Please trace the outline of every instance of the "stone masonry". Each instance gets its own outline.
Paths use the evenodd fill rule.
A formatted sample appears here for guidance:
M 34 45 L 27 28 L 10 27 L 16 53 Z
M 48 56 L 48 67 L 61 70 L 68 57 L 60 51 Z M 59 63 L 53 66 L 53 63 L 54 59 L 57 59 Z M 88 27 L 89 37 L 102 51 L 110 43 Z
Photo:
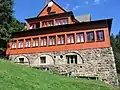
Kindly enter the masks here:
M 19 63 L 19 58 L 24 58 L 25 65 L 30 65 L 32 67 L 46 67 L 50 70 L 54 71 L 60 74 L 66 74 L 71 76 L 80 77 L 94 77 L 104 81 L 105 82 L 109 84 L 114 86 L 118 85 L 118 81 L 116 69 L 115 61 L 113 53 L 111 46 L 110 48 L 105 48 L 89 49 L 81 50 L 63 51 L 55 52 L 37 53 L 26 54 L 14 55 L 10 55 L 9 58 L 12 61 L 16 63 Z M 77 55 L 77 64 L 68 64 L 66 59 L 66 55 Z M 40 57 L 46 57 L 46 63 L 44 63 L 44 64 L 40 62 Z

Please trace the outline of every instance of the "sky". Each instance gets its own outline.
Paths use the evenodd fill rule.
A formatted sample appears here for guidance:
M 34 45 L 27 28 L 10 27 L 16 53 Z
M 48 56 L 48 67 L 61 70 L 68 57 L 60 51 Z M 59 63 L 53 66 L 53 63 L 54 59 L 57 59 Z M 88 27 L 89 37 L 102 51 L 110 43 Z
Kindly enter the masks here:
M 58 4 L 66 10 L 69 11 L 73 11 L 74 15 L 77 16 L 83 15 L 85 14 L 89 14 L 91 15 L 91 19 L 94 20 L 107 19 L 112 18 L 113 20 L 111 32 L 112 33 L 116 35 L 120 30 L 120 0 L 55 0 Z M 13 11 L 14 9 L 14 15 L 17 19 L 18 20 L 22 22 L 26 22 L 25 21 L 24 19 L 32 17 L 36 17 L 43 8 L 44 8 L 46 0 L 14 0 L 14 6 Z

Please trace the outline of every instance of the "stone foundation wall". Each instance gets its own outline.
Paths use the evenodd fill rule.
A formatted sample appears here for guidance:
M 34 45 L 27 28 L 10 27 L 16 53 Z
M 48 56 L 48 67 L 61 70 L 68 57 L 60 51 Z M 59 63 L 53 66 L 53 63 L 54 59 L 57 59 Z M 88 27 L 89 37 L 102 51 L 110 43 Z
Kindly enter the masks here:
M 25 65 L 29 65 L 33 67 L 43 67 L 41 66 L 47 67 L 53 71 L 54 71 L 60 74 L 70 74 L 72 76 L 76 76 L 93 77 L 97 77 L 101 80 L 102 80 L 107 83 L 114 86 L 117 85 L 118 85 L 118 81 L 116 69 L 115 61 L 113 53 L 111 46 L 110 48 L 105 48 L 91 49 L 81 50 L 63 51 L 55 52 L 37 53 L 27 54 L 15 55 L 11 55 L 10 54 L 9 59 L 14 62 L 19 63 L 19 58 L 24 57 L 26 62 Z M 77 64 L 67 64 L 66 55 L 77 55 Z M 46 57 L 46 63 L 44 64 L 40 62 L 40 57 Z

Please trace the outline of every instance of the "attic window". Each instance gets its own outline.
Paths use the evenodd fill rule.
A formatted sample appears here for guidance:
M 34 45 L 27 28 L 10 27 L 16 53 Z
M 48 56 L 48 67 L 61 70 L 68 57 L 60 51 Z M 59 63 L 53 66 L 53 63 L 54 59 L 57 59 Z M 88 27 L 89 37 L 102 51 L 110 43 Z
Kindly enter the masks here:
M 56 25 L 63 25 L 68 24 L 68 18 L 64 18 L 62 19 L 56 19 L 55 21 Z
M 56 14 L 56 12 L 48 12 L 48 15 L 52 15 Z
M 42 23 L 42 27 L 44 27 L 53 26 L 54 24 L 53 20 L 49 20 L 51 21 L 43 21 Z

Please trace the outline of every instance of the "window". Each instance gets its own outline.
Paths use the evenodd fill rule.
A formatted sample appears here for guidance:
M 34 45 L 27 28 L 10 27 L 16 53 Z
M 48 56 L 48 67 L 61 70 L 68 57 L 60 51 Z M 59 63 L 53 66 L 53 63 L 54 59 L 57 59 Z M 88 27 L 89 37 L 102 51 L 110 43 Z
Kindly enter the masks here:
M 49 39 L 49 45 L 55 45 L 55 40 L 56 42 L 55 38 L 56 40 L 55 36 L 50 36 Z
M 40 22 L 38 22 L 30 24 L 30 29 L 40 28 Z
M 51 21 L 43 21 L 42 23 L 42 27 L 54 26 L 54 24 L 53 20 L 49 20 Z
M 32 40 L 28 39 L 26 41 L 26 46 L 27 48 L 31 46 L 31 41 Z
M 58 44 L 65 44 L 65 35 L 59 35 L 58 38 Z
M 18 43 L 18 48 L 23 48 L 24 46 L 24 40 L 19 40 Z
M 16 47 L 16 40 L 13 40 L 12 43 L 12 49 L 15 49 Z
M 55 20 L 56 24 L 57 25 L 61 25 L 68 24 L 68 19 L 66 18 L 64 19 L 59 19 Z
M 47 46 L 47 37 L 41 37 L 41 46 Z
M 19 63 L 24 63 L 24 58 L 19 58 Z
M 67 40 L 68 44 L 74 43 L 75 41 L 74 34 L 70 34 L 68 35 L 67 36 Z
M 37 47 L 39 45 L 38 42 L 39 44 L 39 39 L 38 38 L 34 38 L 33 41 L 33 47 Z
M 48 12 L 48 15 L 52 15 L 56 14 L 56 12 Z
M 97 41 L 103 41 L 104 39 L 104 31 L 102 30 L 100 31 L 96 31 L 97 39 Z
M 76 40 L 77 38 L 77 43 L 84 42 L 84 33 L 78 33 L 75 35 L 77 35 Z
M 41 63 L 46 63 L 46 57 L 40 57 Z
M 38 23 L 35 23 L 36 28 L 40 28 L 40 22 L 36 22 Z
M 35 29 L 34 24 L 30 24 L 30 29 L 34 29 L 34 27 Z
M 90 42 L 94 41 L 94 32 L 93 31 L 91 32 L 87 32 L 87 41 Z
M 77 64 L 77 55 L 68 55 L 66 56 L 67 60 L 67 64 Z

